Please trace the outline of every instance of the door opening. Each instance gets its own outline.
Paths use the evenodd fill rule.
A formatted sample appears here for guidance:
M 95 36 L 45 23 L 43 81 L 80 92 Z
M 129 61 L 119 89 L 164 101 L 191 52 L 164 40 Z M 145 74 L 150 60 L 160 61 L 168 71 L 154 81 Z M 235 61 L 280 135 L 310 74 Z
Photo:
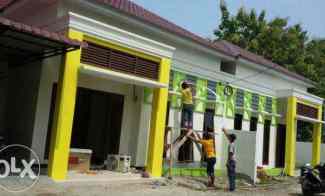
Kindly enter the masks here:
M 268 165 L 269 163 L 269 151 L 270 147 L 269 149 L 270 143 L 270 135 L 271 121 L 269 120 L 265 120 L 264 126 L 264 130 L 263 145 L 263 165 Z
M 76 101 L 71 141 L 70 148 L 91 149 L 92 151 L 92 157 L 91 162 L 92 166 L 102 165 L 106 159 L 108 154 L 119 154 L 119 144 L 121 131 L 124 100 L 124 96 L 116 94 L 92 90 L 84 88 L 78 87 Z M 48 135 L 50 134 L 54 109 L 55 101 L 52 100 L 51 115 Z M 46 158 L 48 158 L 50 136 L 48 136 L 47 143 Z M 56 84 L 52 90 L 56 93 Z M 55 93 L 53 93 L 52 99 L 55 100 Z
M 286 134 L 286 125 L 280 124 L 278 124 L 276 140 L 276 167 L 280 168 L 284 168 L 285 158 L 285 152 Z

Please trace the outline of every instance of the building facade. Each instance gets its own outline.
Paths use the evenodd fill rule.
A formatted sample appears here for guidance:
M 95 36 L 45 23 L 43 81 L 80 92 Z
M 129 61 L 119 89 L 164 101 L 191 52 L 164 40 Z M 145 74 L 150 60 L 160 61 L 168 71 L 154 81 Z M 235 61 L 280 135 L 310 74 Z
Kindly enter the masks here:
M 6 9 L 3 14 L 10 19 L 37 26 L 48 30 L 66 34 L 71 38 L 88 43 L 88 47 L 71 52 L 64 56 L 47 59 L 32 68 L 28 67 L 16 68 L 17 72 L 26 73 L 20 76 L 34 81 L 27 88 L 33 103 L 24 113 L 30 117 L 17 119 L 29 125 L 25 133 L 30 136 L 29 141 L 24 140 L 24 136 L 17 136 L 10 142 L 17 142 L 31 146 L 41 158 L 42 163 L 48 164 L 50 177 L 56 180 L 64 180 L 67 174 L 68 156 L 70 147 L 93 149 L 94 163 L 102 161 L 109 154 L 131 154 L 133 166 L 144 167 L 154 176 L 162 176 L 164 143 L 166 138 L 176 139 L 181 133 L 180 129 L 181 109 L 180 84 L 183 80 L 188 80 L 195 84 L 195 97 L 194 130 L 201 134 L 208 127 L 214 128 L 218 162 L 217 168 L 224 168 L 226 143 L 220 131 L 223 126 L 231 130 L 236 129 L 241 138 L 251 137 L 253 151 L 250 156 L 255 171 L 257 166 L 270 167 L 284 167 L 289 176 L 294 174 L 295 162 L 296 121 L 302 120 L 314 123 L 313 148 L 313 164 L 320 162 L 320 146 L 322 115 L 322 99 L 308 93 L 307 89 L 313 87 L 313 83 L 308 80 L 258 56 L 241 49 L 225 41 L 211 43 L 156 15 L 127 0 L 115 1 L 85 0 L 61 0 L 46 2 L 38 0 L 17 2 Z M 186 168 L 202 159 L 200 149 L 188 142 L 177 154 L 176 161 Z M 225 84 L 234 88 L 232 96 L 224 96 Z M 27 16 L 23 14 L 36 9 L 41 11 Z M 20 127 L 5 125 L 4 131 L 8 127 L 22 131 Z M 172 128 L 172 133 L 164 135 L 167 126 Z M 243 151 L 240 155 L 244 161 L 246 156 Z

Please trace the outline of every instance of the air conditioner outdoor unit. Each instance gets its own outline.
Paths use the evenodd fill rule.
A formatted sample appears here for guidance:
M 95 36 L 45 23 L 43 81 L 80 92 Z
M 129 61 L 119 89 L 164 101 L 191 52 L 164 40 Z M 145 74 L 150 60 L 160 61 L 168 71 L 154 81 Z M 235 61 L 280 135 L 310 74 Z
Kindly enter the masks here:
M 131 156 L 125 155 L 119 155 L 109 154 L 107 157 L 106 166 L 108 170 L 112 171 L 116 171 L 120 172 L 125 173 L 129 172 L 131 167 Z

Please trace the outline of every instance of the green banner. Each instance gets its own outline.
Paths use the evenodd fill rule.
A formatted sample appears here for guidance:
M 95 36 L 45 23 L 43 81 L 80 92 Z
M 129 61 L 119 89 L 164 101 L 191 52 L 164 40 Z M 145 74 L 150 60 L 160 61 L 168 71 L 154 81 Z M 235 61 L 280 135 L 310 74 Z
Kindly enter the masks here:
M 258 122 L 264 124 L 264 119 L 265 115 L 261 112 L 263 112 L 265 111 L 266 97 L 265 96 L 261 96 L 260 94 L 259 99 L 258 113 L 259 111 L 258 116 Z
M 173 74 L 173 78 L 172 91 L 180 93 L 181 91 L 181 82 L 186 78 L 185 74 L 178 72 L 174 71 Z M 171 100 L 171 107 L 174 108 L 181 108 L 182 100 L 180 95 L 177 95 L 173 94 Z
M 207 95 L 207 80 L 199 79 L 197 79 L 196 86 L 196 95 L 197 99 L 195 101 L 195 111 L 198 112 L 205 112 L 206 105 Z
M 252 98 L 252 94 L 250 92 L 246 91 L 244 93 L 244 104 L 243 119 L 249 121 L 250 121 L 251 117 L 251 110 L 250 112 L 251 108 Z
M 218 101 L 220 101 L 216 104 L 215 109 L 215 114 L 219 116 L 223 116 L 224 114 L 224 103 L 219 103 L 219 102 L 223 102 L 225 101 L 224 90 L 224 85 L 223 85 L 220 83 L 219 82 L 216 86 L 216 100 Z
M 152 102 L 153 94 L 153 90 L 154 89 L 145 87 L 144 90 L 144 103 L 149 104 L 153 103 Z
M 272 112 L 273 114 L 277 114 L 277 99 L 276 98 L 272 98 Z M 273 115 L 272 116 L 271 122 L 273 126 L 276 126 L 277 124 L 277 117 Z
M 237 89 L 233 88 L 233 94 L 231 96 L 227 96 L 226 99 L 226 116 L 229 118 L 234 118 L 235 114 L 235 104 L 236 94 L 236 90 Z

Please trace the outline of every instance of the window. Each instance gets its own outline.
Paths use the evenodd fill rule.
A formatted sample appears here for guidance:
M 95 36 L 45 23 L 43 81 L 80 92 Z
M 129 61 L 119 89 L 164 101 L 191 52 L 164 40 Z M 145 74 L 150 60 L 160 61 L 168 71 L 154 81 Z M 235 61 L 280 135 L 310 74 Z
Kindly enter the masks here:
M 272 97 L 266 97 L 265 111 L 269 113 L 272 113 Z
M 235 114 L 234 125 L 234 129 L 237 130 L 242 130 L 242 125 L 243 115 L 241 114 Z
M 310 106 L 299 103 L 297 103 L 297 114 L 311 118 L 317 119 L 318 117 L 318 109 Z
M 174 90 L 173 87 L 174 73 L 173 71 L 170 72 L 169 83 L 169 90 L 172 91 Z
M 240 89 L 238 89 L 236 93 L 236 107 L 244 107 L 244 90 Z
M 216 89 L 216 85 L 217 83 L 213 81 L 208 81 L 208 82 L 207 86 L 209 90 L 207 90 L 207 96 L 208 100 L 214 100 L 215 102 L 216 98 L 216 94 L 215 96 Z
M 257 117 L 251 117 L 250 124 L 250 131 L 257 131 L 257 127 L 258 121 Z
M 299 120 L 297 122 L 297 141 L 300 142 L 312 142 L 313 125 L 312 123 Z
M 252 95 L 252 101 L 251 106 L 253 110 L 258 111 L 259 103 L 259 95 L 255 93 L 253 94 Z
M 235 75 L 236 73 L 236 63 L 231 61 L 221 61 L 220 68 L 221 71 L 229 74 Z

